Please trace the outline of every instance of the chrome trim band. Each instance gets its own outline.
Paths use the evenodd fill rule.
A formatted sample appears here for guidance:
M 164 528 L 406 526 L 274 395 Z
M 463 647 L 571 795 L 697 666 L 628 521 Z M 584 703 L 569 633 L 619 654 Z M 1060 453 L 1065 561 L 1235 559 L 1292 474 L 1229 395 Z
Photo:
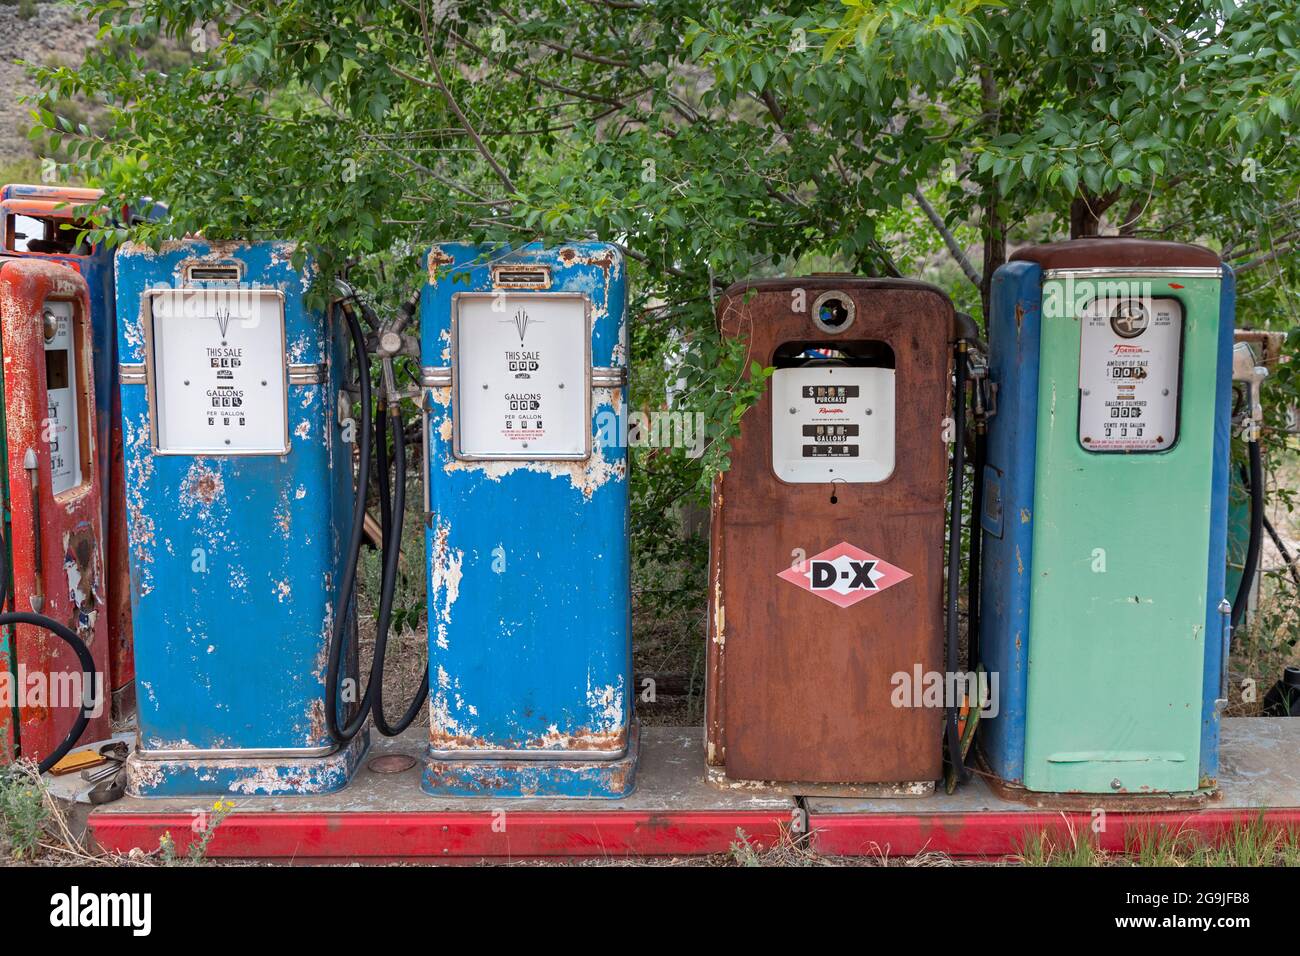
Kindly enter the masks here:
M 628 380 L 628 371 L 626 367 L 593 367 L 591 374 L 591 384 L 593 388 L 614 388 L 626 386 Z
M 449 387 L 452 383 L 452 372 L 450 367 L 422 366 L 421 371 L 421 386 L 430 388 Z
M 1087 268 L 1066 268 L 1046 270 L 1043 274 L 1044 280 L 1063 278 L 1158 278 L 1173 277 L 1196 278 L 1222 278 L 1222 268 L 1202 267 L 1154 267 L 1150 268 L 1126 267 L 1089 267 Z
M 217 760 L 294 758 L 330 756 L 339 750 L 335 744 L 323 747 L 311 748 L 211 749 L 178 749 L 150 750 L 137 747 L 133 754 L 140 759 L 148 761 L 189 760 Z
M 429 451 L 430 447 L 430 422 L 431 408 L 427 393 L 422 393 L 420 402 L 422 453 L 422 502 L 426 527 L 432 527 L 431 483 Z
M 431 759 L 445 761 L 479 761 L 502 760 L 550 762 L 562 761 L 575 762 L 608 762 L 623 759 L 628 753 L 627 745 L 617 751 L 571 750 L 438 750 L 430 746 L 427 752 Z
M 119 382 L 124 385 L 143 385 L 147 383 L 146 367 L 144 363 L 119 363 Z
M 320 384 L 325 378 L 325 367 L 323 363 L 311 363 L 309 364 L 288 364 L 288 381 L 290 385 L 303 385 Z

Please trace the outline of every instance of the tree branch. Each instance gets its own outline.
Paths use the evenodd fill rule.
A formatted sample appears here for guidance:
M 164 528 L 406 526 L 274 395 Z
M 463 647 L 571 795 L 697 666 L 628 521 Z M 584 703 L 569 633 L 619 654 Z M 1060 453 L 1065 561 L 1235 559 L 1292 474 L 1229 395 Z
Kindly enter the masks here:
M 974 267 L 960 244 L 919 188 L 912 193 L 914 198 L 926 216 L 942 238 L 950 254 L 959 265 L 967 278 L 979 289 L 983 287 L 983 277 Z
M 441 91 L 449 106 L 485 160 L 494 171 L 511 195 L 517 194 L 518 190 L 506 170 L 500 165 L 461 108 L 443 79 L 437 62 L 429 29 L 425 1 L 421 0 L 420 7 L 420 17 L 425 40 L 427 58 L 435 79 L 436 87 Z M 411 75 L 396 71 L 408 79 L 420 81 Z
M 1255 269 L 1260 266 L 1289 254 L 1298 250 L 1294 243 L 1289 243 L 1266 254 L 1250 260 L 1242 265 L 1233 267 L 1234 271 L 1238 274 Z

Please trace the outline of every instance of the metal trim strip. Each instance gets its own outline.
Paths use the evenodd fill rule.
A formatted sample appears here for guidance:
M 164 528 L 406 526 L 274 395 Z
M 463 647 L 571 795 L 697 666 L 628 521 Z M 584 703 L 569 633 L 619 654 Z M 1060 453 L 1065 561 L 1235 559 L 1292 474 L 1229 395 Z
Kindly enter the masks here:
M 325 363 L 307 363 L 305 364 L 289 364 L 287 368 L 288 380 L 289 385 L 307 385 L 320 384 L 325 379 Z
M 430 388 L 449 387 L 452 382 L 452 374 L 450 366 L 422 366 L 420 382 L 421 386 Z
M 626 367 L 593 367 L 591 371 L 591 388 L 614 388 L 626 386 L 628 380 L 628 371 Z
M 1200 267 L 1184 267 L 1180 268 L 1160 267 L 1145 268 L 1135 267 L 1087 267 L 1085 268 L 1065 268 L 1048 270 L 1043 273 L 1044 281 L 1061 278 L 1082 278 L 1099 277 L 1122 278 L 1160 278 L 1171 277 L 1194 278 L 1222 278 L 1223 273 L 1221 268 Z
M 147 378 L 146 367 L 144 363 L 119 363 L 119 383 L 125 385 L 142 385 L 147 384 Z
M 280 757 L 323 757 L 337 752 L 339 748 L 334 744 L 323 747 L 309 748 L 260 748 L 166 749 L 150 750 L 137 747 L 133 754 L 139 759 L 149 761 L 188 760 L 210 759 L 217 760 L 252 759 L 272 759 Z
M 438 750 L 429 746 L 427 753 L 431 759 L 446 761 L 472 761 L 505 760 L 550 762 L 559 761 L 581 762 L 585 761 L 596 762 L 616 761 L 625 757 L 629 751 L 626 745 L 617 751 L 569 750 L 512 750 L 508 749 L 486 750 Z

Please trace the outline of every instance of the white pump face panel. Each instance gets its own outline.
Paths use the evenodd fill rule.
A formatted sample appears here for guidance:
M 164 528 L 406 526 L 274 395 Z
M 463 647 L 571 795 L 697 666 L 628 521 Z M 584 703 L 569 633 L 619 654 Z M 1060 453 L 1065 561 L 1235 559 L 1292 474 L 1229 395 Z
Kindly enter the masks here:
M 78 372 L 74 349 L 73 306 L 71 302 L 48 301 L 44 306 L 42 320 L 46 375 L 46 387 L 52 492 L 57 495 L 82 484 L 80 433 L 78 417 Z
M 527 292 L 455 293 L 452 308 L 454 407 L 454 455 L 461 459 L 584 459 L 590 456 L 592 428 L 591 412 L 590 303 L 586 296 L 563 293 Z
M 289 447 L 287 424 L 287 376 L 283 294 L 276 290 L 206 288 L 152 291 L 147 298 L 147 327 L 151 345 L 148 365 L 155 448 L 158 454 L 205 455 L 287 454 Z
M 790 483 L 818 483 L 836 481 L 862 483 L 883 481 L 892 474 L 895 464 L 895 370 L 887 368 L 834 365 L 776 369 L 772 376 L 772 465 L 777 478 Z
M 1132 298 L 1118 299 L 1098 298 L 1085 307 L 1081 316 L 1079 442 L 1085 450 L 1100 452 L 1159 451 L 1170 447 L 1177 441 L 1183 311 L 1180 302 L 1171 298 Z

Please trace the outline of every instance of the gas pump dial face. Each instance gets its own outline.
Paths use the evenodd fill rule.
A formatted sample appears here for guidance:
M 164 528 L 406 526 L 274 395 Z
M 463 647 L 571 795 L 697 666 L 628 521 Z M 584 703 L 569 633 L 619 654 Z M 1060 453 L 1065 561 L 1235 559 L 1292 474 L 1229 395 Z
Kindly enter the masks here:
M 282 454 L 288 452 L 286 356 L 283 295 L 277 290 L 217 287 L 201 289 L 159 290 L 148 299 L 152 360 L 150 397 L 157 451 L 161 454 L 217 455 Z
M 778 478 L 791 483 L 850 482 L 878 482 L 892 474 L 895 461 L 894 411 L 894 369 L 843 365 L 815 366 L 776 369 L 772 377 L 772 466 Z
M 589 457 L 592 431 L 591 412 L 589 300 L 583 294 L 503 291 L 494 293 L 456 293 L 453 298 L 453 378 L 456 388 L 454 454 L 461 459 L 584 459 Z
M 1125 297 L 1120 300 L 1097 298 L 1084 308 L 1081 317 L 1079 388 L 1079 443 L 1085 450 L 1097 452 L 1159 451 L 1171 447 L 1177 439 L 1183 311 L 1177 299 Z

